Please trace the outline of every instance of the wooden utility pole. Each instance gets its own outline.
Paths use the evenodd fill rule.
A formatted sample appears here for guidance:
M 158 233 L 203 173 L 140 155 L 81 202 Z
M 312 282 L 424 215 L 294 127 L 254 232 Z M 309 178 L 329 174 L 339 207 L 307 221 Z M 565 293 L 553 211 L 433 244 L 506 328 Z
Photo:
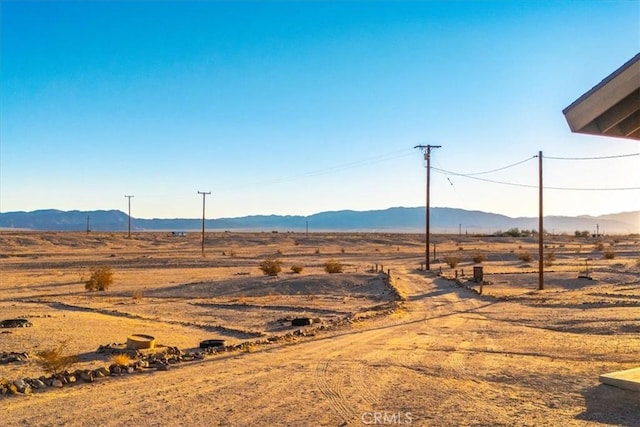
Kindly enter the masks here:
M 203 203 L 202 224 L 202 240 L 201 244 L 202 250 L 202 254 L 204 257 L 205 237 L 205 199 L 206 195 L 210 195 L 212 193 L 210 192 L 202 192 L 198 191 L 198 194 L 202 194 L 203 198 Z
M 544 252 L 543 248 L 544 246 L 543 242 L 544 238 L 543 219 L 543 169 L 542 160 L 543 158 L 542 151 L 539 151 L 539 201 L 539 245 L 538 252 L 539 260 L 538 289 L 543 291 L 544 287 Z
M 128 238 L 131 238 L 131 198 L 135 196 L 132 195 L 126 195 L 123 197 L 128 198 Z
M 425 269 L 430 270 L 429 252 L 430 246 L 430 155 L 431 149 L 436 148 L 442 147 L 438 145 L 419 145 L 414 147 L 420 149 L 424 152 L 425 165 L 426 169 L 426 189 L 425 224 L 426 243 L 425 244 Z

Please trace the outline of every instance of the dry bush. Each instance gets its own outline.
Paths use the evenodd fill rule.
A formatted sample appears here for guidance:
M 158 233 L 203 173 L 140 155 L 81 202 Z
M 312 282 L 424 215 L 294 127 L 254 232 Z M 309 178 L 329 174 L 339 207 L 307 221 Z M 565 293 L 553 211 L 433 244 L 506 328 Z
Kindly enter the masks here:
M 231 251 L 230 249 L 229 256 L 232 257 L 236 257 L 237 255 L 236 251 L 232 249 Z
M 334 260 L 330 260 L 324 263 L 324 270 L 328 273 L 332 274 L 337 273 L 342 273 L 343 271 L 343 265 L 339 262 Z
M 111 359 L 114 364 L 121 366 L 129 366 L 131 359 L 129 355 L 124 353 L 120 353 L 122 354 L 117 354 L 112 357 Z
M 67 346 L 67 341 L 62 341 L 57 347 L 40 351 L 35 354 L 37 358 L 36 362 L 45 372 L 56 375 L 61 374 L 79 361 L 78 356 L 64 355 L 65 354 Z
M 295 265 L 291 266 L 291 271 L 296 274 L 300 274 L 303 270 L 303 267 L 299 265 Z
M 460 261 L 458 257 L 454 256 L 446 256 L 444 260 L 447 265 L 451 268 L 455 268 L 458 264 Z
M 105 291 L 112 285 L 113 281 L 113 273 L 110 267 L 106 266 L 91 269 L 91 274 L 89 280 L 85 282 L 85 288 L 89 291 Z
M 596 242 L 595 249 L 597 251 L 603 251 L 604 249 L 604 244 L 602 242 L 598 242 L 597 244 Z
M 549 267 L 553 265 L 553 263 L 556 259 L 555 251 L 552 250 L 545 253 L 544 260 L 544 265 L 545 267 Z
M 282 260 L 272 258 L 268 258 L 260 263 L 260 269 L 265 275 L 272 276 L 277 276 L 281 272 L 282 268 Z
M 137 300 L 139 300 L 143 298 L 144 294 L 143 295 L 143 290 L 139 289 L 137 289 L 132 292 L 132 299 Z
M 533 256 L 531 253 L 527 252 L 521 252 L 517 254 L 518 258 L 518 259 L 524 262 L 530 262 L 533 260 Z
M 603 251 L 603 257 L 608 260 L 613 259 L 616 257 L 616 254 L 614 250 L 610 249 Z
M 315 252 L 315 254 L 320 254 L 320 249 L 316 249 Z
M 276 253 L 279 255 L 282 255 L 283 253 L 281 249 L 277 249 Z
M 472 257 L 472 261 L 477 264 L 480 263 L 484 262 L 486 259 L 485 255 L 481 253 L 475 253 Z

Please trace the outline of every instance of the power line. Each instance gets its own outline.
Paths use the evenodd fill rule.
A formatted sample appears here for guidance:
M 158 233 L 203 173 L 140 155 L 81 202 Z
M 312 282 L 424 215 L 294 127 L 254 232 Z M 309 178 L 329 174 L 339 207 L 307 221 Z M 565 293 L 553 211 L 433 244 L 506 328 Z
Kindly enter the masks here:
M 363 167 L 396 159 L 411 156 L 413 151 L 407 149 L 397 151 L 366 158 L 347 163 L 332 166 L 322 169 L 313 170 L 294 175 L 285 176 L 281 178 L 277 178 L 270 180 L 264 180 L 257 182 L 232 186 L 225 188 L 226 191 L 231 190 L 239 190 L 245 188 L 250 188 L 256 185 L 277 184 L 329 174 L 360 167 Z
M 469 174 L 465 174 L 449 171 L 443 169 L 432 167 L 434 171 L 441 173 L 445 175 L 452 175 L 464 177 L 480 181 L 493 183 L 507 185 L 522 187 L 529 188 L 539 188 L 535 185 L 519 184 L 517 183 L 500 181 L 483 178 L 476 177 Z
M 507 166 L 483 172 L 474 173 L 466 174 L 469 175 L 479 175 L 491 173 L 503 170 L 522 164 L 531 160 L 532 160 L 538 156 L 533 156 L 531 157 L 526 159 Z
M 514 186 L 526 188 L 539 188 L 535 185 L 521 184 L 512 182 L 508 182 L 476 177 L 469 174 L 464 174 L 445 170 L 433 167 L 432 169 L 435 171 L 445 175 L 454 175 L 486 182 L 498 184 Z M 559 187 L 546 187 L 545 185 L 544 189 L 552 190 L 575 191 L 617 191 L 640 190 L 640 187 L 628 187 L 606 188 L 581 188 Z
M 579 191 L 621 191 L 636 190 L 640 190 L 640 187 L 630 187 L 608 188 L 577 188 L 557 187 L 543 187 L 548 190 Z
M 545 156 L 544 159 L 563 160 L 600 160 L 607 159 L 624 158 L 629 157 L 640 156 L 640 153 L 630 153 L 632 154 L 615 155 L 611 156 L 589 157 L 559 157 Z

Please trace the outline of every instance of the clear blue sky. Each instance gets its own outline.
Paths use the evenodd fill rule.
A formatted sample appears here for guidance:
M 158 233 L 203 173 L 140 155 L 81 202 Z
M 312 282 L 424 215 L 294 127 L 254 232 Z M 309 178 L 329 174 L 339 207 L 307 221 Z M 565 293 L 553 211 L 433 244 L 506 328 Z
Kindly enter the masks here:
M 640 2 L 636 1 L 312 2 L 123 2 L 18 2 L 0 1 L 1 62 L 0 87 L 0 212 L 53 208 L 62 210 L 127 209 L 126 195 L 133 195 L 131 216 L 142 218 L 201 217 L 202 198 L 196 191 L 212 191 L 207 198 L 207 218 L 235 217 L 256 214 L 305 214 L 342 209 L 363 210 L 425 205 L 425 168 L 418 144 L 442 145 L 432 153 L 432 167 L 469 175 L 532 159 L 515 167 L 477 177 L 536 187 L 538 180 L 538 150 L 551 157 L 595 157 L 640 153 L 638 141 L 571 134 L 561 110 L 640 51 Z M 537 189 L 489 182 L 432 170 L 430 205 L 500 213 L 511 216 L 537 216 Z M 544 159 L 544 186 L 568 188 L 640 188 L 640 156 L 617 159 L 581 161 Z M 590 215 L 640 210 L 640 190 L 588 191 L 545 190 L 545 215 Z

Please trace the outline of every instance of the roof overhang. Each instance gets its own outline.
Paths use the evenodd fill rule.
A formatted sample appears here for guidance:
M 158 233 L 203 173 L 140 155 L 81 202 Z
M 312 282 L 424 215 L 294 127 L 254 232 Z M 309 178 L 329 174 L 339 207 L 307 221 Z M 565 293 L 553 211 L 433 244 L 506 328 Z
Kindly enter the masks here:
M 640 140 L 640 53 L 639 53 L 562 111 L 572 132 L 594 135 L 626 138 Z

